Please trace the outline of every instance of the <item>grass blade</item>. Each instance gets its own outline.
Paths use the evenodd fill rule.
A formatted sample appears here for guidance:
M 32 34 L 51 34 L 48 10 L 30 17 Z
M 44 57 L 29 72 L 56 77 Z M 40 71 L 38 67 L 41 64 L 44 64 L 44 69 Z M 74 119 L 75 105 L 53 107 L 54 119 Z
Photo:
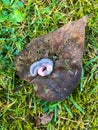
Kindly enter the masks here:
M 73 104 L 81 113 L 85 114 L 84 110 L 71 98 L 69 98 L 70 100 Z
M 71 117 L 72 119 L 73 117 L 73 115 L 69 108 L 68 109 L 67 105 L 64 105 L 65 108 L 68 113 Z

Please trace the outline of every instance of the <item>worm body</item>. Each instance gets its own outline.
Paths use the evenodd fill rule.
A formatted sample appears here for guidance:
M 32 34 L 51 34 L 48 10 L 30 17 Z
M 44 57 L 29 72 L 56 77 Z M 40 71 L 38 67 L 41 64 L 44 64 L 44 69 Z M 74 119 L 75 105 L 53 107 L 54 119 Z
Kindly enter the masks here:
M 54 70 L 53 69 L 54 64 L 52 60 L 48 58 L 44 58 L 40 60 L 33 63 L 30 67 L 30 72 L 31 76 L 35 77 L 35 76 L 39 75 L 42 76 L 46 76 L 50 74 L 52 74 L 50 73 Z

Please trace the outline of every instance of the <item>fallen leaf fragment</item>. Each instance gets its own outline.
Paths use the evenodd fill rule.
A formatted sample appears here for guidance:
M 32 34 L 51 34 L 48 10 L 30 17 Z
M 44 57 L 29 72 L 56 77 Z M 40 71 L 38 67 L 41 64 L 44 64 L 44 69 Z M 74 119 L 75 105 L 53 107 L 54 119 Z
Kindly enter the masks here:
M 44 100 L 49 101 L 53 101 L 62 100 L 66 98 L 72 93 L 75 88 L 81 77 L 82 67 L 82 59 L 84 47 L 85 32 L 85 28 L 87 21 L 87 17 L 85 17 L 67 24 L 53 32 L 35 39 L 30 42 L 25 48 L 25 49 L 20 52 L 17 56 L 15 60 L 15 64 L 18 74 L 21 78 L 34 85 L 34 89 L 38 97 Z M 43 58 L 50 58 L 54 63 L 54 65 L 53 72 L 49 75 L 45 77 L 40 77 L 42 76 L 37 75 L 35 79 L 30 74 L 30 67 L 34 62 L 38 61 Z

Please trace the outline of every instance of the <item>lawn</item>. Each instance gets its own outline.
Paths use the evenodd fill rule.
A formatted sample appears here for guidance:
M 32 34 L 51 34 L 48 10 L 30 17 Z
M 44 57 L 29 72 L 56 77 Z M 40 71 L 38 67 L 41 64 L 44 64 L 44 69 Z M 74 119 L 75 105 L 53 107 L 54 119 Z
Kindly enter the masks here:
M 98 0 L 38 0 L 0 0 L 0 130 L 98 130 Z M 34 38 L 39 37 L 43 35 L 53 31 L 60 27 L 61 27 L 69 22 L 76 20 L 85 16 L 86 15 L 90 15 L 86 28 L 85 33 L 85 45 L 83 58 L 82 75 L 80 80 L 76 88 L 72 94 L 66 99 L 62 101 L 52 102 L 47 102 L 40 99 L 36 96 L 32 84 L 25 87 L 19 91 L 13 94 L 11 90 L 16 88 L 27 83 L 25 81 L 18 77 L 17 72 L 14 65 L 14 61 L 15 57 L 20 51 L 24 49 L 27 44 Z M 46 124 L 40 123 L 40 118 L 44 113 L 53 114 L 52 119 Z

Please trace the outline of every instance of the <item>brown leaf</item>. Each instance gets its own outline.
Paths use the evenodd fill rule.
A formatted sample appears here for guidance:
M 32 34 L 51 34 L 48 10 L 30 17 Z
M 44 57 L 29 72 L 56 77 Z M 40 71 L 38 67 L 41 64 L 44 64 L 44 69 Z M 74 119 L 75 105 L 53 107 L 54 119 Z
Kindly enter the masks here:
M 44 114 L 40 117 L 41 121 L 41 125 L 42 124 L 44 125 L 48 123 L 52 120 L 53 114 L 54 113 L 46 114 L 48 113 L 42 113 Z
M 52 120 L 53 116 L 53 112 L 49 113 L 51 114 L 43 113 L 42 116 L 38 117 L 35 118 L 36 127 L 37 126 L 42 124 L 43 125 L 44 125 L 48 123 Z
M 41 120 L 39 116 L 36 116 L 35 118 L 35 122 L 36 126 L 39 126 L 41 124 Z
M 78 20 L 67 24 L 60 28 L 55 31 L 41 37 L 37 38 L 36 38 L 28 44 L 24 50 L 19 53 L 15 60 L 15 64 L 18 74 L 20 77 L 28 82 L 31 82 L 33 79 L 34 88 L 37 95 L 39 97 L 44 100 L 51 101 L 55 101 L 65 99 L 73 91 L 77 84 L 81 76 L 82 64 L 82 58 L 84 46 L 85 31 L 85 27 L 87 22 L 87 17 L 85 17 L 83 18 Z M 54 69 L 52 73 L 48 76 L 44 77 L 38 76 L 34 79 L 30 74 L 30 65 L 36 61 L 42 59 L 43 57 L 52 59 L 54 62 Z M 40 53 L 37 52 L 39 51 Z
M 48 113 L 43 113 L 42 117 L 41 118 L 41 124 L 45 125 L 45 124 L 49 123 L 52 119 L 53 115 L 53 113 L 47 114 Z

